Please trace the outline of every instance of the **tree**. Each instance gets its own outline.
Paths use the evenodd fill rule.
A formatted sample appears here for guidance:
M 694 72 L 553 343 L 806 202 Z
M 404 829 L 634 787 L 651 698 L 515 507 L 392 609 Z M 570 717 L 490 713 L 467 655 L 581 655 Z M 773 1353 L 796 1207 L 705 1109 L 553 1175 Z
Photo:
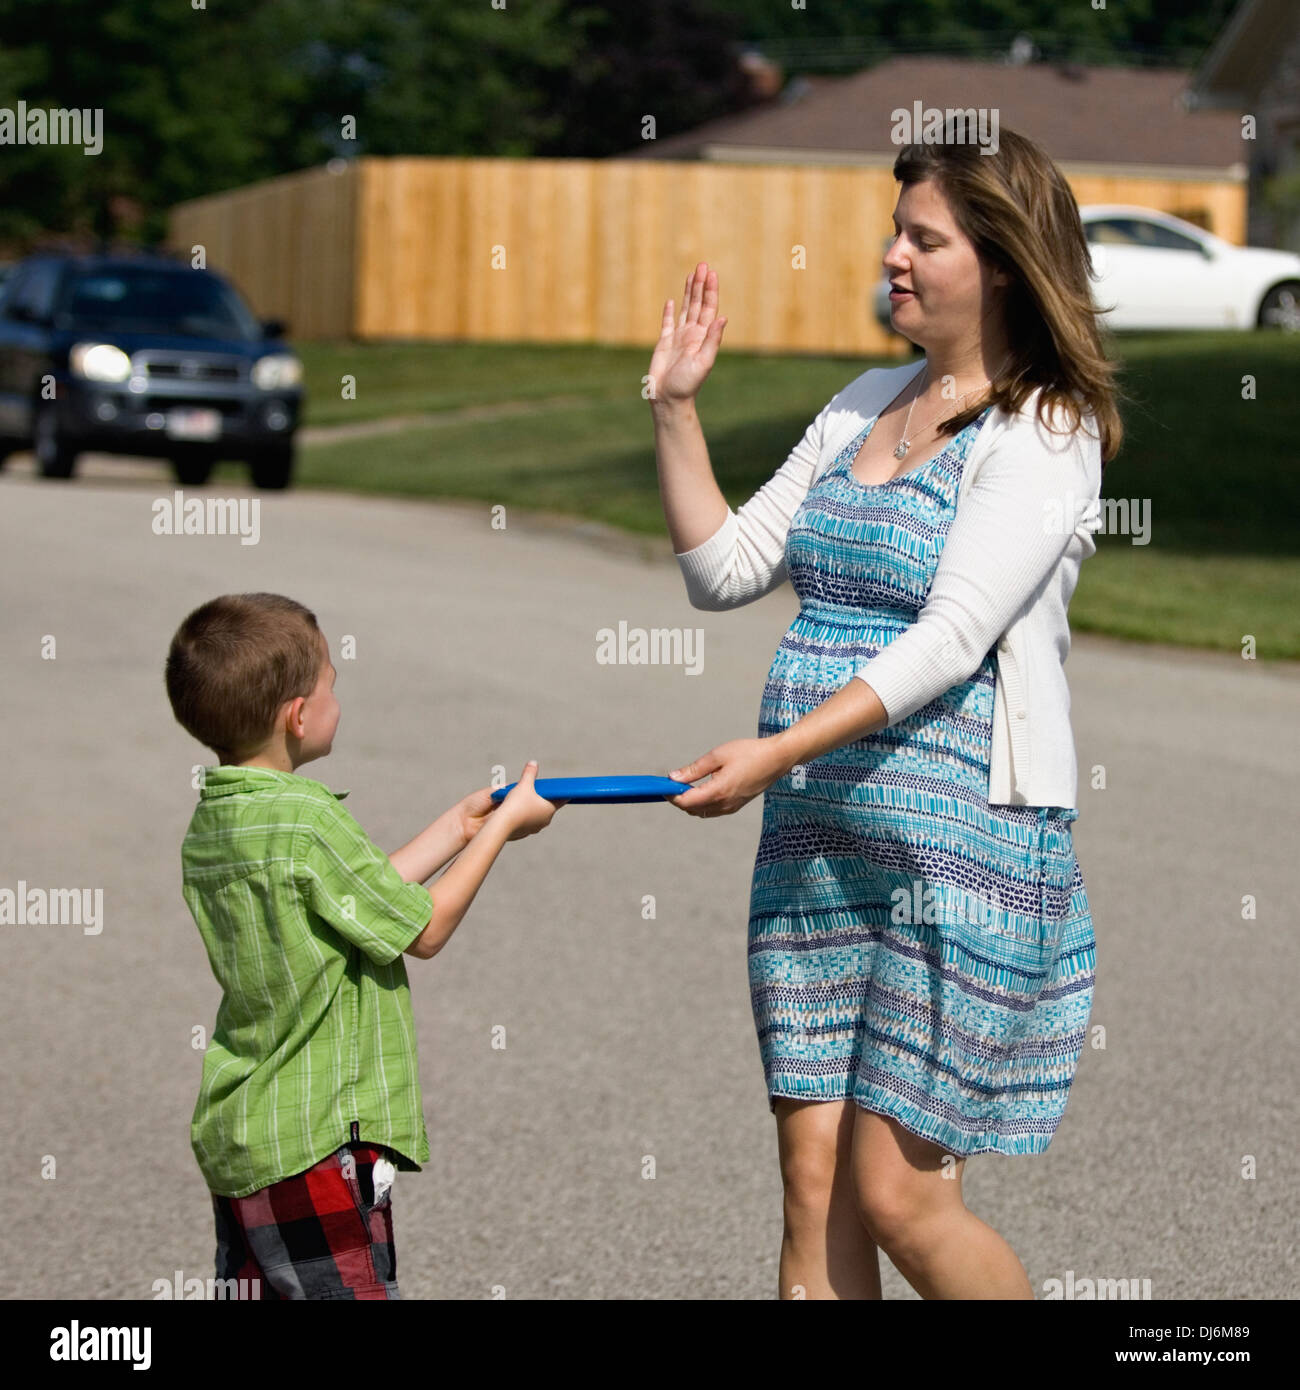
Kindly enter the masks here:
M 161 238 L 170 204 L 322 163 L 333 156 L 397 154 L 606 157 L 637 147 L 645 115 L 653 115 L 661 139 L 751 104 L 738 64 L 742 41 L 756 42 L 787 71 L 854 70 L 901 52 L 934 51 L 990 56 L 1007 52 L 1016 33 L 1027 34 L 1046 58 L 1192 63 L 1212 40 L 1234 0 L 1213 0 L 1188 12 L 1183 0 L 1126 0 L 1103 11 L 1036 0 L 812 0 L 798 11 L 786 3 L 729 5 L 720 0 L 499 0 L 502 9 L 485 0 L 270 0 L 0 0 L 0 106 L 102 110 L 104 148 L 94 156 L 70 146 L 0 145 L 0 238 L 13 248 L 48 233 Z

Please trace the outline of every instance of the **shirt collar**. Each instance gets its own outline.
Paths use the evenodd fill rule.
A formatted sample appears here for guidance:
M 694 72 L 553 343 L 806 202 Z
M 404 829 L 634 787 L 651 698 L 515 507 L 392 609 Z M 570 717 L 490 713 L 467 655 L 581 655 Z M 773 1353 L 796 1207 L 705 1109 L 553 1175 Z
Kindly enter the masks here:
M 224 765 L 204 767 L 200 795 L 203 800 L 237 794 L 246 794 L 287 786 L 322 797 L 330 797 L 341 800 L 350 794 L 347 790 L 333 791 L 319 781 L 294 773 L 256 766 Z

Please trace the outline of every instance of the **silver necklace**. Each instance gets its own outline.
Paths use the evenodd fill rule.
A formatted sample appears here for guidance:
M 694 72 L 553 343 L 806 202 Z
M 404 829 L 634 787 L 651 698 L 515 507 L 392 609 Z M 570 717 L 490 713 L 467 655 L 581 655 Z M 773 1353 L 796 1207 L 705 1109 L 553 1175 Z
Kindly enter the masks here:
M 912 441 L 907 436 L 910 425 L 910 421 L 915 402 L 921 393 L 919 389 L 909 406 L 909 410 L 902 435 L 893 451 L 894 457 L 900 460 L 904 459 L 911 446 Z M 962 401 L 980 387 L 978 386 L 969 390 L 957 399 Z M 941 418 L 946 412 L 941 412 L 939 416 L 933 417 L 929 424 L 933 424 L 935 419 Z M 928 377 L 928 361 L 923 375 Z M 979 385 L 985 386 L 991 383 L 987 380 Z

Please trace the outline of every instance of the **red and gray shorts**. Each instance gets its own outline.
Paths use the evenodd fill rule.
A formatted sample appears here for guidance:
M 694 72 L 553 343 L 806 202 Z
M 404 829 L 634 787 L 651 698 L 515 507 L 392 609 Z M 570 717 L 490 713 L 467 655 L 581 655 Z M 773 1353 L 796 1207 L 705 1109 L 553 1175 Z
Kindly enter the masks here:
M 213 1194 L 217 1242 L 216 1277 L 227 1282 L 228 1296 L 277 1300 L 351 1299 L 399 1300 L 391 1212 L 392 1152 L 382 1146 L 353 1141 L 310 1168 L 240 1199 Z M 375 1201 L 375 1163 L 379 1163 L 380 1200 Z

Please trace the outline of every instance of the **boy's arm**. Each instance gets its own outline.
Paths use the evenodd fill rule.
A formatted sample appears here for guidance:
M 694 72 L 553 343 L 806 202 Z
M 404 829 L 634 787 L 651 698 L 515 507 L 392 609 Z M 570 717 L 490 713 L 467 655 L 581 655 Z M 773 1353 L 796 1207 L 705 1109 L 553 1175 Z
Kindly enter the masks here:
M 407 844 L 389 854 L 388 858 L 404 881 L 423 884 L 450 860 L 462 851 L 470 839 L 458 807 L 452 807 L 441 815 Z
M 311 815 L 303 818 L 294 835 L 290 855 L 293 878 L 306 908 L 378 965 L 387 965 L 398 958 L 429 924 L 433 906 L 429 888 L 404 880 L 385 853 L 337 800 L 316 804 Z
M 320 807 L 316 816 L 304 825 L 295 845 L 294 872 L 308 906 L 339 934 L 367 953 L 378 964 L 388 964 L 403 953 L 426 959 L 437 953 L 456 929 L 515 824 L 498 813 L 489 817 L 437 883 L 437 892 L 403 876 L 403 863 L 414 873 L 431 872 L 439 853 L 455 850 L 461 839 L 452 813 L 447 813 L 397 853 L 398 864 L 371 840 L 341 804 L 334 802 Z
M 432 914 L 426 927 L 406 949 L 406 953 L 422 959 L 429 959 L 442 948 L 464 916 L 513 827 L 497 817 L 490 817 L 475 835 L 470 843 L 437 882 L 437 891 L 430 894 L 433 900 Z M 427 835 L 435 828 L 431 825 L 423 835 Z

